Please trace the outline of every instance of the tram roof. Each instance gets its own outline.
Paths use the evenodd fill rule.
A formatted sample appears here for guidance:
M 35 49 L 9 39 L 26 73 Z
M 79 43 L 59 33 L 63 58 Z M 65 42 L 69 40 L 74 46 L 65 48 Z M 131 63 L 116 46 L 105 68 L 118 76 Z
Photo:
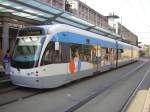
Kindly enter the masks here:
M 121 36 L 112 32 L 99 27 L 85 21 L 74 16 L 70 13 L 60 9 L 55 9 L 57 8 L 52 7 L 47 4 L 37 0 L 0 0 L 0 13 L 9 13 L 14 17 L 18 17 L 28 19 L 34 22 L 35 21 L 40 24 L 50 24 L 61 23 L 66 24 L 77 27 L 83 29 L 93 32 L 103 35 L 105 35 L 116 38 L 120 37 Z
M 133 45 L 129 44 L 119 41 L 117 41 L 118 43 L 118 48 L 123 49 L 131 49 L 131 47 L 135 47 Z

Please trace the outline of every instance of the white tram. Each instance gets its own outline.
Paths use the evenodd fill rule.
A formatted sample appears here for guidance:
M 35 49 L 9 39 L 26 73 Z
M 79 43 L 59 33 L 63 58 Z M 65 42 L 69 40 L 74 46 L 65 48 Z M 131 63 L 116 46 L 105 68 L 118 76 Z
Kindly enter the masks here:
M 72 81 L 75 80 L 92 75 L 98 72 L 101 72 L 115 68 L 134 61 L 138 60 L 138 48 L 132 45 L 111 39 L 107 37 L 86 31 L 81 29 L 66 25 L 62 24 L 58 24 L 54 25 L 46 25 L 30 27 L 25 28 L 21 29 L 18 33 L 16 44 L 13 55 L 12 59 L 11 68 L 11 79 L 13 84 L 26 87 L 35 88 L 52 88 L 57 87 Z

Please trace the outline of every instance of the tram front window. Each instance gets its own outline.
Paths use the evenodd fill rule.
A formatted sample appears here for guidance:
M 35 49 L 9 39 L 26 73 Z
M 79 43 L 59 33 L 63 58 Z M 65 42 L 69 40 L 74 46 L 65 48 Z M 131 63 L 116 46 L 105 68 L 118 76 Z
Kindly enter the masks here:
M 30 37 L 18 38 L 17 43 L 16 41 L 16 45 L 12 59 L 12 61 L 11 65 L 16 68 L 23 68 L 23 69 L 36 67 L 38 63 L 39 57 L 43 42 L 44 36 L 43 38 L 41 37 L 34 36 Z

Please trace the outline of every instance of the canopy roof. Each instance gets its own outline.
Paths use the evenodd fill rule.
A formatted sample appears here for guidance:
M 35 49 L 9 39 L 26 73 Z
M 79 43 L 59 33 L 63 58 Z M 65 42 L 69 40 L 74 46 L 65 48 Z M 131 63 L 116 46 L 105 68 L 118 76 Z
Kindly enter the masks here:
M 37 0 L 0 0 L 0 13 L 4 13 L 6 12 L 11 14 L 12 16 L 17 17 L 28 19 L 34 21 L 32 22 L 37 21 L 37 23 L 42 24 L 50 24 L 61 23 L 66 24 L 77 27 L 83 29 L 93 32 L 103 35 L 111 37 L 116 38 L 120 37 L 120 35 L 113 33 L 112 32 L 96 26 L 83 20 L 76 17 L 71 14 L 71 13 L 63 11 L 63 10 L 52 7 L 47 4 Z

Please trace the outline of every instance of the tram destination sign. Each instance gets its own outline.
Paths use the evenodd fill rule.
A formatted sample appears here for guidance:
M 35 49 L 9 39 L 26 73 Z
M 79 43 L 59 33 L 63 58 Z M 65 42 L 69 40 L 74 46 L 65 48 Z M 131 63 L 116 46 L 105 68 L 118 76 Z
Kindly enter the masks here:
M 25 29 L 21 29 L 18 34 L 18 36 L 36 36 L 43 35 L 43 29 L 39 28 L 23 28 Z

